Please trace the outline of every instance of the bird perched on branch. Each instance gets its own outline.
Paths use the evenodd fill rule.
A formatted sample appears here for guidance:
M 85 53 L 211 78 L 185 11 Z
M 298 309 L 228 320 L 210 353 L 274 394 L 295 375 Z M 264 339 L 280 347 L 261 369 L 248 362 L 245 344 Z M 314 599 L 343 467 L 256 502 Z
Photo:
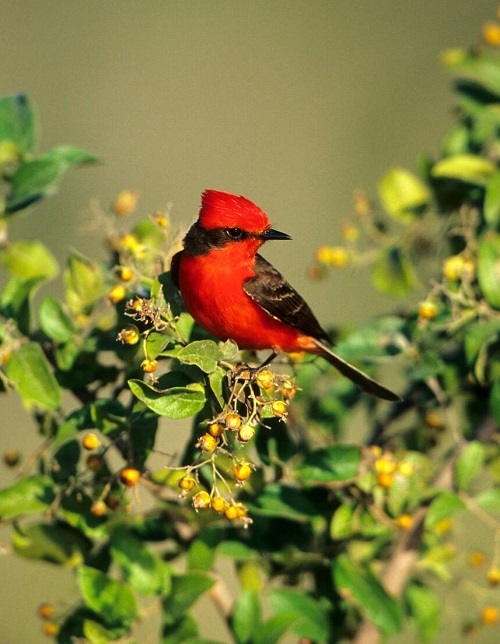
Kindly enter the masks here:
M 273 352 L 261 366 L 269 364 L 279 353 L 303 351 L 321 356 L 367 393 L 388 401 L 399 401 L 399 396 L 335 354 L 329 346 L 330 340 L 305 301 L 276 269 L 256 251 L 268 240 L 291 240 L 290 236 L 272 228 L 266 214 L 257 206 L 246 198 L 215 190 L 206 190 L 203 194 L 199 217 L 184 237 L 184 248 L 173 257 L 171 270 L 173 280 L 181 292 L 186 308 L 198 324 L 220 340 L 233 339 L 241 349 L 260 350 L 269 349 Z

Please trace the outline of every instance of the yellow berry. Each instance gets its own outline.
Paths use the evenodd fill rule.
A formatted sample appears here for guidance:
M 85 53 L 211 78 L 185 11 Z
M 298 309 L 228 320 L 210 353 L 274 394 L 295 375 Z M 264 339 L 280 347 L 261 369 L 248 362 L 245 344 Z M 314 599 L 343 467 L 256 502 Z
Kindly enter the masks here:
M 158 367 L 158 363 L 156 359 L 144 359 L 141 363 L 141 367 L 145 373 L 154 373 Z
M 230 505 L 224 510 L 224 514 L 227 519 L 231 521 L 237 519 L 239 516 L 238 510 L 236 506 L 232 505 Z
M 135 312 L 139 313 L 142 311 L 143 305 L 143 300 L 140 298 L 135 298 L 134 300 L 130 300 L 127 304 L 127 308 L 128 308 L 135 311 Z
M 386 472 L 382 472 L 377 475 L 377 483 L 380 487 L 388 489 L 389 488 L 393 486 L 394 480 L 393 475 L 390 473 Z
M 280 394 L 281 392 L 282 396 L 288 400 L 294 397 L 297 391 L 297 388 L 292 381 L 287 381 L 285 382 L 284 382 L 280 389 Z
M 217 446 L 217 439 L 210 434 L 206 433 L 199 438 L 196 445 L 201 449 L 206 452 L 210 452 L 214 450 Z
M 200 491 L 193 496 L 192 500 L 192 504 L 195 509 L 205 509 L 210 507 L 211 501 L 210 495 L 205 491 Z
M 238 431 L 238 437 L 240 441 L 244 443 L 248 442 L 254 437 L 255 433 L 255 429 L 252 425 L 244 424 Z
M 436 524 L 435 529 L 437 533 L 443 535 L 447 533 L 452 529 L 453 525 L 453 521 L 451 518 L 447 518 L 440 521 Z
M 345 248 L 340 246 L 336 247 L 330 246 L 320 246 L 316 252 L 316 258 L 319 263 L 322 264 L 339 268 L 344 267 L 350 260 L 349 251 Z
M 193 489 L 195 487 L 196 483 L 195 479 L 189 476 L 184 476 L 186 477 L 181 478 L 178 483 L 179 488 L 184 491 L 189 491 Z
M 378 458 L 379 457 L 381 456 L 383 452 L 381 447 L 377 445 L 371 445 L 369 448 L 373 455 Z
M 352 243 L 358 240 L 360 233 L 359 228 L 349 223 L 345 223 L 342 227 L 342 236 L 345 241 L 349 243 Z
M 487 606 L 482 609 L 481 614 L 481 620 L 484 625 L 494 625 L 498 623 L 500 619 L 500 611 L 497 607 L 493 606 Z
M 143 246 L 137 237 L 137 236 L 131 233 L 127 233 L 120 238 L 120 243 L 123 248 L 130 253 L 137 253 L 138 251 L 142 250 Z
M 439 310 L 437 306 L 433 301 L 425 300 L 419 304 L 418 310 L 418 314 L 420 318 L 429 320 L 435 318 L 438 314 Z
M 237 515 L 238 518 L 242 518 L 247 515 L 248 511 L 248 509 L 245 505 L 241 503 L 237 503 L 235 507 L 236 507 Z
M 359 216 L 365 216 L 371 213 L 372 208 L 369 200 L 366 194 L 363 190 L 358 189 L 355 190 L 353 195 L 354 207 L 355 214 Z
M 267 391 L 273 386 L 274 382 L 274 375 L 271 371 L 267 370 L 262 370 L 264 371 L 259 372 L 256 379 L 259 387 Z
M 488 582 L 490 586 L 495 587 L 499 585 L 500 583 L 500 569 L 496 568 L 491 568 L 487 573 L 486 577 Z
M 224 511 L 227 505 L 227 504 L 224 498 L 219 496 L 217 496 L 212 498 L 211 503 L 211 507 L 214 511 L 219 512 L 220 512 Z
M 84 436 L 82 440 L 82 444 L 84 448 L 85 449 L 90 451 L 98 448 L 100 444 L 100 442 L 98 438 L 95 434 L 91 433 L 89 433 Z
M 242 423 L 242 418 L 238 414 L 232 413 L 228 413 L 225 420 L 226 426 L 229 429 L 233 430 L 237 430 L 241 427 Z
M 241 482 L 246 480 L 250 477 L 252 473 L 252 469 L 249 463 L 240 463 L 233 466 L 233 475 L 236 480 Z
M 123 190 L 117 195 L 112 204 L 112 209 L 115 214 L 119 216 L 125 216 L 130 214 L 134 209 L 137 203 L 139 195 L 137 191 Z
M 132 280 L 134 276 L 134 272 L 133 271 L 130 267 L 126 266 L 118 268 L 118 275 L 120 280 L 124 282 L 128 282 Z
M 223 433 L 224 431 L 224 427 L 221 423 L 217 422 L 214 422 L 209 425 L 208 429 L 208 433 L 214 437 L 216 438 L 220 437 Z
M 487 44 L 494 47 L 500 47 L 500 25 L 496 23 L 490 22 L 485 24 L 482 28 L 481 33 L 483 41 Z
M 410 529 L 412 527 L 413 523 L 413 519 L 411 515 L 407 514 L 404 514 L 397 517 L 396 522 L 399 528 L 406 531 Z
M 41 604 L 40 604 L 37 611 L 38 615 L 41 619 L 46 620 L 50 618 L 55 612 L 55 607 L 53 604 L 49 603 L 43 603 Z
M 115 304 L 123 300 L 126 296 L 126 291 L 123 285 L 119 284 L 112 287 L 108 293 L 108 299 L 114 304 Z
M 138 343 L 140 339 L 140 333 L 138 328 L 134 325 L 129 325 L 121 330 L 118 335 L 117 339 L 123 343 L 123 344 L 134 345 Z
M 136 486 L 140 479 L 140 472 L 136 468 L 130 467 L 126 467 L 121 470 L 120 475 L 120 479 L 123 484 L 127 487 L 132 487 Z
M 382 474 L 380 473 L 387 474 L 392 474 L 396 469 L 396 464 L 389 458 L 383 456 L 376 459 L 374 466 L 377 473 Z
M 430 411 L 426 414 L 424 420 L 425 424 L 432 429 L 439 430 L 443 429 L 445 424 L 443 418 L 439 413 Z
M 274 401 L 271 406 L 271 410 L 273 415 L 277 417 L 285 417 L 287 414 L 287 408 L 286 404 L 282 401 Z
M 397 467 L 397 472 L 403 476 L 408 477 L 412 476 L 414 472 L 414 467 L 413 463 L 406 461 L 402 461 Z
M 103 500 L 96 500 L 92 505 L 90 509 L 91 514 L 96 517 L 102 517 L 106 515 L 108 510 L 108 506 L 106 504 Z
M 157 225 L 161 228 L 166 229 L 168 226 L 169 221 L 167 215 L 163 213 L 157 212 L 155 212 L 152 216 L 152 218 Z

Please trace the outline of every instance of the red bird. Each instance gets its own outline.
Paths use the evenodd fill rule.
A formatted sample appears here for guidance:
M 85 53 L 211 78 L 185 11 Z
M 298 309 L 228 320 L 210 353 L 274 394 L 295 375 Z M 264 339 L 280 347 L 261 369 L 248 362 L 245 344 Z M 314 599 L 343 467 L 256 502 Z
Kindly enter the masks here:
M 272 361 L 279 353 L 303 351 L 321 356 L 367 393 L 389 401 L 399 401 L 399 396 L 383 386 L 335 354 L 329 347 L 329 338 L 302 297 L 292 288 L 281 274 L 257 252 L 264 242 L 271 240 L 291 240 L 290 236 L 271 228 L 268 218 L 260 208 L 244 197 L 207 189 L 203 194 L 199 217 L 184 237 L 184 248 L 172 258 L 172 279 L 181 292 L 187 310 L 199 325 L 221 340 L 233 339 L 241 349 L 258 350 L 271 349 L 272 353 L 262 366 Z

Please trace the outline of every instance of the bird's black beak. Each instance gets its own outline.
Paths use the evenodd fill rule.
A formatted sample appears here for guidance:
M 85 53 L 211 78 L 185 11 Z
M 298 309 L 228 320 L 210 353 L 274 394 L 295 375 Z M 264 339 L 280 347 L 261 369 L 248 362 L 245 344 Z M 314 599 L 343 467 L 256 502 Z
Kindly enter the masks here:
M 260 235 L 261 238 L 266 241 L 269 240 L 291 240 L 292 238 L 291 236 L 285 233 L 275 230 L 276 229 L 269 228 Z

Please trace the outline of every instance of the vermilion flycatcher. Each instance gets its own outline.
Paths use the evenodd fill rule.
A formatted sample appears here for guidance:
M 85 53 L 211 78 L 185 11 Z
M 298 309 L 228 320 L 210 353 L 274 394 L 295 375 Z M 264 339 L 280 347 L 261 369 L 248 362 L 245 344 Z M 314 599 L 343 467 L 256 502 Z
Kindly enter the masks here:
M 184 237 L 184 248 L 173 257 L 171 270 L 174 282 L 180 290 L 187 310 L 199 325 L 221 340 L 232 339 L 243 349 L 258 350 L 271 349 L 272 353 L 264 364 L 268 364 L 278 353 L 304 351 L 322 356 L 343 374 L 368 393 L 388 401 L 399 401 L 399 396 L 383 386 L 332 352 L 328 345 L 330 340 L 305 301 L 273 266 L 257 253 L 261 245 L 268 240 L 290 240 L 291 236 L 273 229 L 265 213 L 247 198 L 213 190 L 203 192 L 199 217 Z

